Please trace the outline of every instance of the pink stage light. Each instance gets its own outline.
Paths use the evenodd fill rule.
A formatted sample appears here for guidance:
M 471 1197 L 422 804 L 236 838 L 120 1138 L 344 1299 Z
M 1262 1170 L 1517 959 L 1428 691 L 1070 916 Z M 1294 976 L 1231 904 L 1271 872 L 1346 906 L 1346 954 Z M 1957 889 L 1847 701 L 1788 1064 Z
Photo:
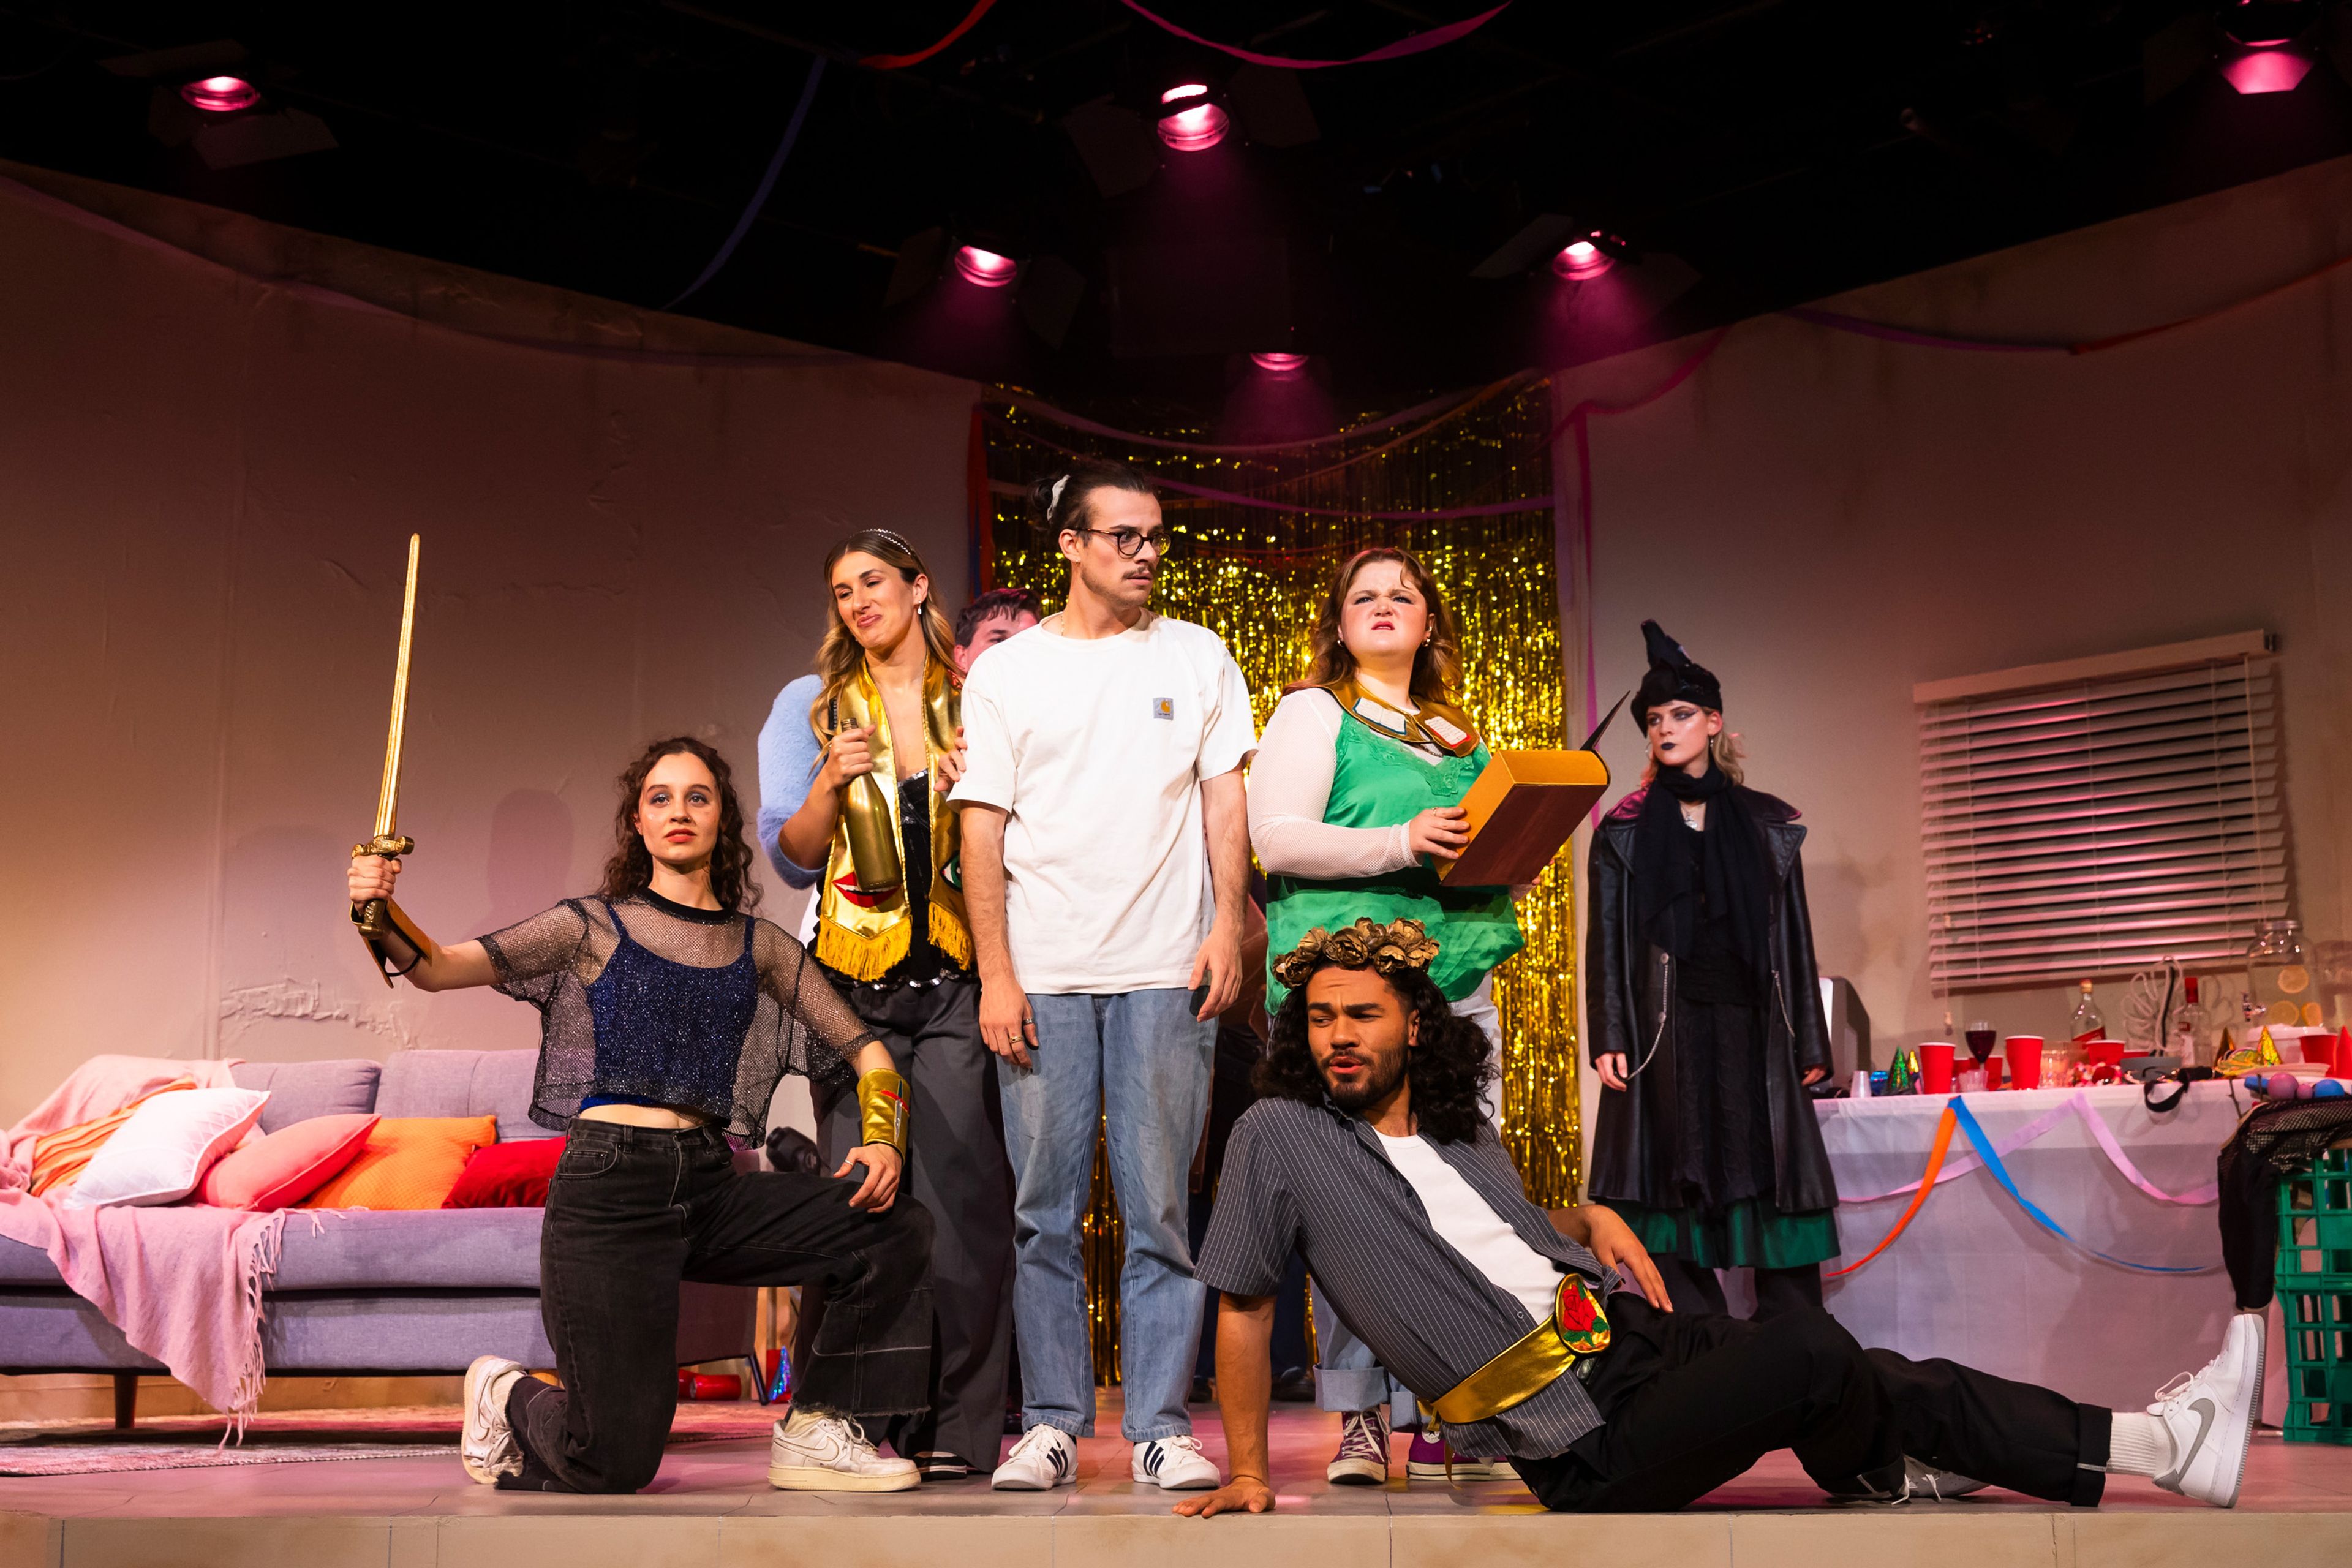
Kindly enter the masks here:
M 980 247 L 967 245 L 959 248 L 954 257 L 957 272 L 969 282 L 982 288 L 998 288 L 1011 283 L 1018 272 L 1018 263 L 1012 258 Z
M 1296 373 L 1305 365 L 1307 355 L 1289 353 L 1265 353 L 1251 354 L 1252 362 L 1263 370 L 1275 374 L 1288 374 Z
M 232 113 L 249 108 L 258 100 L 259 93 L 248 81 L 234 76 L 217 75 L 183 85 L 181 95 L 185 101 L 197 110 L 212 113 Z
M 1191 83 L 1170 88 L 1160 95 L 1163 106 L 1195 100 L 1204 100 L 1160 117 L 1156 127 L 1161 141 L 1175 151 L 1190 153 L 1207 150 L 1221 142 L 1230 123 L 1226 111 L 1205 100 L 1210 89 L 1205 84 Z
M 1591 238 L 1576 240 L 1560 250 L 1553 258 L 1552 268 L 1558 276 L 1571 280 L 1581 280 L 1602 275 L 1613 266 L 1613 258 Z
M 2289 91 L 2296 88 L 2314 65 L 2310 57 L 2287 49 L 2252 49 L 2221 65 L 2221 73 L 2234 89 L 2244 96 Z

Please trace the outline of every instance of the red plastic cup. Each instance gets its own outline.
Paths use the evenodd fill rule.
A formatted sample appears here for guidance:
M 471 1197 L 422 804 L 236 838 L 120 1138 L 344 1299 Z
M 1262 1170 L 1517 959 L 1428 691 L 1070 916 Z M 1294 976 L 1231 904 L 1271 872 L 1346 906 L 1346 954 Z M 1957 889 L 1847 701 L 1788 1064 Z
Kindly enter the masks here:
M 2002 1089 L 2003 1058 L 1996 1055 L 1988 1058 L 1984 1065 L 1987 1076 L 1987 1090 Z
M 2009 1036 L 2004 1044 L 2004 1056 L 2014 1088 L 2020 1089 L 2039 1089 L 2042 1079 L 2042 1055 L 2045 1043 L 2043 1037 L 2030 1036 Z
M 2098 1039 L 2084 1043 L 2084 1060 L 2091 1065 L 2120 1068 L 2126 1049 L 2126 1042 L 2108 1039 Z
M 1932 1094 L 1948 1094 L 1953 1091 L 1956 1047 L 1953 1043 L 1926 1043 L 1919 1047 L 1922 1092 Z

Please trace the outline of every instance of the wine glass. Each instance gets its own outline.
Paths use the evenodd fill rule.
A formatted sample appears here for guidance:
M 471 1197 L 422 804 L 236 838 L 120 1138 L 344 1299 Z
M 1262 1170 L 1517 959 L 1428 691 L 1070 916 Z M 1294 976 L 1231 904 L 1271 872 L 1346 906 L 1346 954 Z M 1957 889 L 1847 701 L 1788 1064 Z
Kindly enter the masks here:
M 1992 1054 L 1998 1037 L 1993 1026 L 1990 1022 L 1979 1020 L 1971 1022 L 1965 1031 L 1964 1039 L 1977 1064 L 1982 1066 Z

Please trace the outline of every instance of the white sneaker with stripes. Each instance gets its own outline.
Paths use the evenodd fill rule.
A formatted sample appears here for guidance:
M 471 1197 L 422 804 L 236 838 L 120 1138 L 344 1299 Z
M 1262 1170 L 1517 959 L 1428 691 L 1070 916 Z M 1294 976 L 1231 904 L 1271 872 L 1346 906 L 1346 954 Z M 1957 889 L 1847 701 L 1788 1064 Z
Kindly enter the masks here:
M 1188 1434 L 1135 1443 L 1131 1466 L 1131 1479 L 1137 1483 L 1155 1483 L 1164 1489 L 1211 1489 L 1222 1484 L 1218 1468 L 1206 1457 L 1197 1440 Z
M 993 1473 L 992 1489 L 1043 1490 L 1074 1482 L 1077 1458 L 1074 1441 L 1058 1428 L 1043 1424 L 1028 1428 Z

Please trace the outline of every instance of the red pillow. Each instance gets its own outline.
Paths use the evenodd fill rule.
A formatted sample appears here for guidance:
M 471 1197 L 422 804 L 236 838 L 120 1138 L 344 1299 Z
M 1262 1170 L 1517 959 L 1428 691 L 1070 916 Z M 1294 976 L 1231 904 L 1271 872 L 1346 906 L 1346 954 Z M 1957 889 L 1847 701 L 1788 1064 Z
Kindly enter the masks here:
M 470 1158 L 442 1206 L 446 1209 L 545 1206 L 550 1183 L 567 1140 L 560 1136 L 499 1142 L 482 1148 Z

